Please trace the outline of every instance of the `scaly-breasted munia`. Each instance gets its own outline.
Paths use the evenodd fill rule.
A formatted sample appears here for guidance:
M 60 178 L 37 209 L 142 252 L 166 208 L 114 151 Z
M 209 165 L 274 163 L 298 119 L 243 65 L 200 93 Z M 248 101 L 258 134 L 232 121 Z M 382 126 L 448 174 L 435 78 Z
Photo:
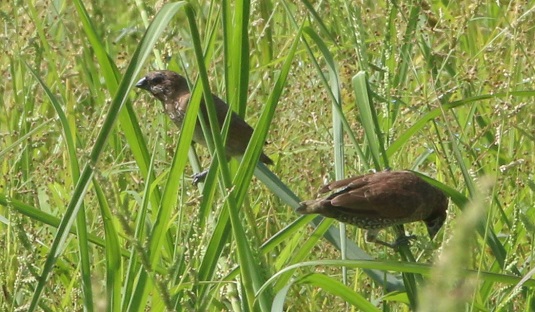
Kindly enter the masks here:
M 156 98 L 162 102 L 164 109 L 167 114 L 178 127 L 182 125 L 191 96 L 187 81 L 184 77 L 172 71 L 167 70 L 151 71 L 137 82 L 136 87 L 146 90 Z M 233 157 L 240 156 L 244 154 L 253 132 L 253 128 L 243 120 L 240 116 L 231 111 L 231 119 L 226 142 L 225 147 L 226 154 Z M 228 111 L 229 107 L 224 101 L 215 95 L 213 95 L 216 113 L 220 128 L 223 124 Z M 193 141 L 206 146 L 206 141 L 199 120 L 197 120 L 193 136 Z M 266 164 L 273 164 L 273 161 L 263 152 L 260 156 L 260 161 Z M 200 111 L 207 121 L 207 110 L 203 99 L 200 105 Z M 194 182 L 203 178 L 206 172 L 195 176 Z
M 449 201 L 442 191 L 431 185 L 410 171 L 383 171 L 350 178 L 333 182 L 322 187 L 318 192 L 323 193 L 335 191 L 325 198 L 301 202 L 299 207 L 296 211 L 302 214 L 318 214 L 331 218 L 335 218 L 341 222 L 351 224 L 367 230 L 366 241 L 392 247 L 396 244 L 390 244 L 378 239 L 377 235 L 381 229 L 394 225 L 420 221 L 424 221 L 431 239 L 435 236 L 445 221 Z

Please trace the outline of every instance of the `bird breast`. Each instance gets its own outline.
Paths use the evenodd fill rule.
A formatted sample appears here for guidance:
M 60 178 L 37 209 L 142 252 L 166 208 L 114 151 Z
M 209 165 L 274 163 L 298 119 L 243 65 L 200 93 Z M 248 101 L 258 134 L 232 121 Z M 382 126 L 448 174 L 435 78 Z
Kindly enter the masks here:
M 167 102 L 164 104 L 164 108 L 166 112 L 173 122 L 179 127 L 181 127 L 183 121 L 186 113 L 185 108 L 183 105 L 181 105 L 180 101 L 170 101 L 172 102 Z
M 343 223 L 351 224 L 357 227 L 368 230 L 376 229 L 380 229 L 398 224 L 402 224 L 417 221 L 418 218 L 404 218 L 394 219 L 375 217 L 356 216 L 346 215 L 340 215 L 335 218 L 339 221 Z
M 181 129 L 186 113 L 187 105 L 188 105 L 189 97 L 185 98 L 183 96 L 180 100 L 171 102 L 167 102 L 164 104 L 164 108 L 167 114 L 174 123 Z M 206 141 L 201 127 L 199 121 L 197 121 L 194 130 L 193 137 L 193 141 L 202 145 L 206 145 Z

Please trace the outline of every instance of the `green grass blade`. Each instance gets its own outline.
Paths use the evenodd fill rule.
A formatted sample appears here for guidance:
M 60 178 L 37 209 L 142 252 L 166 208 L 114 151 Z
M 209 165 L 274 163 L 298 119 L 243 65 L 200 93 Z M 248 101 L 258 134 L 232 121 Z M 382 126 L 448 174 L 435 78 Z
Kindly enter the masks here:
M 105 195 L 99 184 L 93 183 L 99 202 L 101 210 L 101 214 L 105 217 L 103 219 L 105 232 L 106 242 L 105 248 L 106 252 L 106 298 L 108 309 L 114 311 L 120 310 L 121 298 L 122 298 L 121 289 L 123 283 L 122 260 L 121 258 L 119 236 L 115 228 L 114 219 Z
M 390 157 L 398 151 L 403 145 L 408 143 L 410 138 L 419 131 L 430 121 L 440 116 L 443 112 L 472 103 L 490 99 L 493 98 L 504 98 L 508 96 L 523 97 L 531 97 L 535 96 L 535 91 L 515 91 L 504 93 L 487 94 L 464 98 L 464 99 L 451 102 L 440 107 L 432 110 L 423 116 L 408 129 L 404 132 L 388 147 L 387 152 L 388 157 Z
M 34 311 L 37 305 L 49 275 L 53 269 L 53 267 L 62 250 L 69 231 L 82 205 L 84 196 L 87 191 L 91 179 L 94 173 L 94 168 L 104 148 L 106 140 L 112 129 L 118 114 L 127 99 L 128 92 L 134 84 L 143 62 L 148 56 L 159 34 L 163 31 L 163 27 L 155 27 L 147 31 L 136 51 L 114 98 L 108 113 L 91 152 L 90 157 L 90 161 L 85 166 L 76 185 L 72 198 L 61 222 L 51 247 L 29 307 L 29 311 Z M 155 25 L 161 26 L 161 24 L 169 21 L 173 14 L 181 5 L 182 3 L 166 5 L 155 18 Z
M 382 168 L 389 168 L 389 163 L 384 148 L 383 131 L 388 132 L 388 128 L 384 130 L 380 128 L 376 111 L 368 91 L 368 85 L 366 79 L 366 74 L 363 72 L 359 72 L 352 78 L 353 87 L 356 97 L 356 103 L 359 113 L 360 121 L 365 133 L 367 145 L 371 153 L 374 166 L 376 170 L 382 170 Z
M 81 265 L 83 290 L 85 299 L 84 301 L 85 307 L 88 311 L 93 311 L 93 301 L 91 275 L 91 266 L 89 262 L 88 232 L 87 232 L 85 215 L 83 206 L 81 207 L 82 213 L 76 217 L 78 239 Z M 40 78 L 37 73 L 26 64 L 26 65 L 34 77 L 39 83 L 44 90 L 52 104 L 60 120 L 63 131 L 63 137 L 66 143 L 69 156 L 70 171 L 73 178 L 74 184 L 78 180 L 80 172 L 79 166 L 76 154 L 76 148 L 74 143 L 73 132 L 61 105 L 52 92 Z

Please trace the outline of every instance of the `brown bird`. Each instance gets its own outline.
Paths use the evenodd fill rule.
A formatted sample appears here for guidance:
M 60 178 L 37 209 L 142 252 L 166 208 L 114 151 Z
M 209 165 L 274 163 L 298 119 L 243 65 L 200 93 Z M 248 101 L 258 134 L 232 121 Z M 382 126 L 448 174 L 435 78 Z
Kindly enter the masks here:
M 167 114 L 178 127 L 181 127 L 191 96 L 187 81 L 184 77 L 172 71 L 166 70 L 160 70 L 151 72 L 137 82 L 136 87 L 146 90 L 156 98 L 162 102 L 164 109 Z M 228 157 L 242 156 L 244 154 L 253 132 L 253 128 L 248 124 L 236 113 L 232 112 L 225 148 L 226 153 Z M 213 95 L 216 113 L 220 128 L 222 126 L 228 111 L 229 107 L 224 101 L 215 95 Z M 206 146 L 206 141 L 199 120 L 197 120 L 193 136 L 193 141 Z M 260 156 L 260 161 L 270 166 L 274 162 L 266 155 L 263 152 Z M 200 105 L 200 112 L 204 115 L 204 120 L 208 120 L 207 109 L 203 99 Z M 194 176 L 194 183 L 203 179 L 207 173 L 207 170 Z
M 429 235 L 432 240 L 445 221 L 448 204 L 448 200 L 444 193 L 409 171 L 383 171 L 333 182 L 322 187 L 318 192 L 323 193 L 331 191 L 336 191 L 325 198 L 301 202 L 296 211 L 302 214 L 320 214 L 326 217 L 334 218 L 341 222 L 351 224 L 367 230 L 366 235 L 366 241 L 372 242 L 394 248 L 402 241 L 406 241 L 406 237 L 400 237 L 395 244 L 387 243 L 377 238 L 379 231 L 384 228 L 395 225 L 419 221 L 425 221 Z

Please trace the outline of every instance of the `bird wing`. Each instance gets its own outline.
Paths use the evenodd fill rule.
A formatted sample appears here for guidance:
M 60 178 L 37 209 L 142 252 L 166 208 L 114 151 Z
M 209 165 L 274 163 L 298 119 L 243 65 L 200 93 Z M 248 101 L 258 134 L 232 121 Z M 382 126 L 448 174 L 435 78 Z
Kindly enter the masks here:
M 226 150 L 229 156 L 234 156 L 241 155 L 244 153 L 251 136 L 253 132 L 253 128 L 248 124 L 238 115 L 233 111 L 231 111 L 231 123 L 229 127 L 226 144 Z M 221 99 L 215 95 L 213 97 L 217 118 L 219 123 L 219 127 L 222 127 L 227 114 L 229 110 L 229 106 Z M 203 99 L 201 108 L 203 115 L 207 116 L 206 106 Z
M 320 193 L 324 193 L 338 189 L 347 187 L 351 185 L 355 186 L 362 183 L 367 183 L 368 180 L 370 176 L 374 174 L 375 173 L 369 173 L 371 174 L 363 175 L 363 176 L 347 178 L 342 180 L 335 181 L 321 187 L 318 192 Z
M 421 196 L 417 191 L 412 191 L 411 188 L 407 188 L 407 181 L 403 180 L 401 181 L 394 176 L 389 175 L 381 176 L 379 173 L 355 178 L 350 182 L 346 182 L 341 190 L 332 194 L 329 198 L 332 206 L 344 211 L 344 213 L 356 215 L 363 215 L 387 218 L 402 218 L 411 217 L 413 214 L 423 203 Z

